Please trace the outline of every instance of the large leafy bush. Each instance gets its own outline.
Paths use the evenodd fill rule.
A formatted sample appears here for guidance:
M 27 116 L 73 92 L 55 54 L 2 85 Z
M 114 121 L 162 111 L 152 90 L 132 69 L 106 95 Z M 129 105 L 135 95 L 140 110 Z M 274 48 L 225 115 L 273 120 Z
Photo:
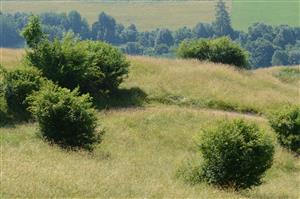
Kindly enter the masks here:
M 71 91 L 68 89 L 59 87 L 53 84 L 48 82 L 40 91 L 36 92 L 27 98 L 30 104 L 30 109 L 38 122 L 42 136 L 49 141 L 57 144 L 65 148 L 81 148 L 91 150 L 95 144 L 100 140 L 100 134 L 96 130 L 97 121 L 94 110 L 92 107 L 91 99 L 88 94 L 80 96 L 78 90 Z
M 248 56 L 245 50 L 244 50 L 237 44 L 232 41 L 226 37 L 222 37 L 217 39 L 207 40 L 199 40 L 185 41 L 181 43 L 177 51 L 178 56 L 182 58 L 193 58 L 201 60 L 209 61 L 217 63 L 221 63 L 225 64 L 234 65 L 240 68 L 248 68 Z
M 129 63 L 124 55 L 117 49 L 108 44 L 101 42 L 85 41 L 81 41 L 72 34 L 70 33 L 66 34 L 62 40 L 55 39 L 53 42 L 48 40 L 45 36 L 41 36 L 41 32 L 38 25 L 36 18 L 32 18 L 28 25 L 24 29 L 23 34 L 28 44 L 31 49 L 26 51 L 26 59 L 29 64 L 41 70 L 44 76 L 63 87 L 73 89 L 79 86 L 81 92 L 88 92 L 93 95 L 110 92 L 117 88 L 122 81 L 124 77 L 128 72 Z
M 256 124 L 246 122 L 242 120 L 225 121 L 225 120 L 218 123 L 218 125 L 214 128 L 205 130 L 200 139 L 199 148 L 203 156 L 204 160 L 199 173 L 201 178 L 205 180 L 209 183 L 215 184 L 224 187 L 234 187 L 235 189 L 248 188 L 254 185 L 257 185 L 261 183 L 261 179 L 267 169 L 271 167 L 273 158 L 274 148 L 271 140 L 267 138 L 263 131 L 258 128 Z
M 28 105 L 26 98 L 35 91 L 39 90 L 42 84 L 43 80 L 40 73 L 37 69 L 30 67 L 25 67 L 11 71 L 4 72 L 4 79 L 3 84 L 4 92 L 4 96 L 7 104 L 8 110 L 20 119 L 27 119 L 31 114 L 27 111 Z
M 291 106 L 285 106 L 273 112 L 269 117 L 269 122 L 271 126 L 277 134 L 278 139 L 281 144 L 285 147 L 297 153 L 298 154 L 300 154 L 300 106 L 293 105 L 295 106 L 289 105 Z

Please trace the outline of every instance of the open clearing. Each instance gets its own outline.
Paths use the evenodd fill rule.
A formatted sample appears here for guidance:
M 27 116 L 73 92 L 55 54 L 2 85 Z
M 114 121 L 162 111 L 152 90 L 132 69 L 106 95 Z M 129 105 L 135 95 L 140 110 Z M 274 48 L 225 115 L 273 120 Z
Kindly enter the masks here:
M 300 26 L 300 0 L 263 0 L 265 1 L 257 0 L 253 0 L 249 1 L 245 0 L 232 0 L 232 17 L 233 27 L 239 29 L 243 30 L 247 30 L 250 25 L 256 22 L 262 22 L 273 25 L 286 24 L 293 26 Z
M 188 160 L 201 161 L 195 142 L 198 134 L 202 129 L 215 124 L 220 118 L 244 118 L 258 123 L 275 141 L 275 134 L 271 130 L 263 115 L 236 112 L 241 111 L 253 110 L 265 114 L 277 106 L 288 102 L 294 104 L 299 103 L 299 82 L 285 83 L 276 78 L 276 74 L 281 67 L 276 67 L 245 72 L 238 71 L 231 67 L 222 65 L 195 61 L 159 59 L 144 57 L 129 57 L 132 64 L 129 76 L 120 88 L 128 92 L 126 96 L 118 101 L 118 105 L 106 110 L 99 109 L 97 115 L 99 119 L 99 127 L 104 128 L 106 132 L 103 141 L 93 153 L 79 152 L 69 152 L 43 142 L 37 135 L 37 123 L 17 124 L 0 128 L 1 160 L 1 198 L 47 198 L 51 197 L 92 198 L 210 198 L 298 198 L 300 185 L 299 173 L 300 169 L 300 160 L 276 144 L 276 150 L 274 164 L 267 174 L 262 185 L 252 189 L 239 192 L 219 189 L 205 184 L 189 185 L 176 177 L 178 169 L 185 165 Z M 11 69 L 17 66 L 21 60 L 22 50 L 2 49 L 1 63 L 6 67 Z M 137 93 L 131 91 L 138 90 L 146 95 L 147 102 L 139 103 L 135 101 Z M 235 112 L 226 111 L 229 107 L 233 108 Z

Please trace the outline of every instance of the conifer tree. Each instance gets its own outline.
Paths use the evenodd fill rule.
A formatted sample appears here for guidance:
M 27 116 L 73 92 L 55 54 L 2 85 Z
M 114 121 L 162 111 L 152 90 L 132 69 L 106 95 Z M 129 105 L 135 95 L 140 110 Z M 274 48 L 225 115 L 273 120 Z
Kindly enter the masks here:
M 213 28 L 216 36 L 232 36 L 233 34 L 233 29 L 231 25 L 231 20 L 228 12 L 226 9 L 226 5 L 224 1 L 223 0 L 219 0 L 216 5 L 215 20 L 215 21 L 213 24 Z

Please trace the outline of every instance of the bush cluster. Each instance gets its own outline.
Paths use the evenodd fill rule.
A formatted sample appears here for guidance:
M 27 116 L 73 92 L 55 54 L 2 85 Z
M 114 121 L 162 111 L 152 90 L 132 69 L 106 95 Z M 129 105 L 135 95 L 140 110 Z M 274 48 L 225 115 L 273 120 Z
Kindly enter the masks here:
M 271 140 L 267 138 L 263 131 L 259 129 L 257 125 L 252 123 L 249 123 L 239 119 L 240 120 L 226 121 L 220 121 L 215 128 L 205 130 L 198 145 L 204 159 L 201 167 L 200 178 L 210 183 L 224 187 L 233 187 L 236 189 L 248 188 L 261 183 L 261 179 L 267 169 L 271 167 L 273 158 L 274 148 Z
M 94 109 L 92 107 L 91 99 L 89 95 L 79 95 L 78 89 L 71 91 L 68 89 L 59 87 L 50 82 L 47 82 L 40 91 L 36 92 L 27 98 L 30 105 L 30 110 L 38 122 L 43 137 L 50 142 L 52 142 L 64 148 L 73 148 L 71 149 L 81 148 L 89 150 L 93 149 L 94 144 L 100 141 L 100 134 L 96 132 L 97 121 Z
M 98 95 L 100 93 L 105 93 L 110 92 L 118 87 L 127 73 L 129 64 L 126 60 L 125 56 L 117 49 L 103 42 L 81 41 L 77 40 L 73 35 L 68 34 L 61 40 L 56 40 L 52 42 L 48 40 L 44 40 L 37 45 L 38 46 L 31 51 L 27 51 L 26 58 L 29 64 L 41 70 L 44 76 L 61 86 L 66 88 L 73 89 L 79 86 L 81 92 L 84 93 L 88 92 L 94 96 Z
M 283 146 L 297 153 L 298 154 L 300 154 L 300 106 L 295 106 L 297 105 L 291 106 L 292 105 L 288 106 L 285 106 L 274 112 L 269 116 L 269 123 L 276 133 L 279 141 Z
M 26 67 L 10 71 L 5 72 L 4 77 L 3 85 L 4 91 L 4 96 L 7 104 L 8 110 L 19 118 L 27 119 L 31 114 L 27 111 L 28 105 L 26 98 L 35 91 L 39 90 L 42 84 L 43 80 L 41 74 L 37 69 L 30 67 Z
M 227 64 L 236 66 L 240 68 L 248 68 L 248 56 L 245 50 L 244 50 L 237 44 L 232 41 L 226 37 L 216 38 L 218 39 L 206 40 L 199 40 L 185 41 L 181 43 L 177 51 L 178 56 L 182 58 L 192 58 L 219 63 Z

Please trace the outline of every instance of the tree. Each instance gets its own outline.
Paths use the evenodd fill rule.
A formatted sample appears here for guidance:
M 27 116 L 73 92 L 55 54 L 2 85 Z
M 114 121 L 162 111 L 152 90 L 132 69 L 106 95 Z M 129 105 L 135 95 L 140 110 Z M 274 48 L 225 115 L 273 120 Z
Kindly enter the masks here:
M 44 32 L 43 34 L 42 29 L 40 23 L 40 19 L 36 16 L 32 15 L 29 19 L 29 23 L 27 24 L 23 30 L 22 34 L 26 41 L 27 45 L 31 48 L 35 49 L 38 45 L 45 37 Z
M 300 63 L 300 53 L 299 49 L 297 50 L 293 50 L 289 51 L 288 56 L 289 54 L 289 63 L 292 65 L 299 65 Z
M 256 23 L 254 24 L 248 28 L 249 39 L 253 41 L 257 40 L 259 38 L 263 38 L 271 42 L 274 38 L 274 31 L 272 26 L 264 24 L 265 23 Z
M 99 20 L 92 25 L 92 33 L 93 39 L 105 41 L 111 43 L 115 43 L 117 42 L 116 31 L 116 22 L 114 18 L 110 16 L 103 12 L 99 15 L 98 19 Z
M 174 44 L 174 39 L 170 30 L 166 29 L 160 29 L 157 35 L 155 43 L 156 45 L 163 44 L 167 44 L 165 45 L 170 46 Z
M 211 24 L 202 23 L 198 23 L 193 30 L 193 31 L 197 38 L 208 38 L 213 37 L 214 32 L 213 30 L 213 26 L 212 28 Z
M 231 20 L 229 14 L 226 9 L 226 5 L 224 1 L 223 0 L 219 0 L 216 6 L 215 22 L 213 24 L 213 28 L 216 35 L 217 36 L 231 36 L 233 32 L 233 30 L 231 24 Z
M 154 47 L 155 43 L 155 34 L 154 32 L 150 32 L 146 31 L 147 32 L 141 32 L 138 37 L 138 42 L 144 47 Z
M 133 55 L 139 55 L 143 54 L 143 48 L 139 43 L 135 42 L 129 42 L 125 45 L 127 46 L 124 48 L 125 53 Z
M 283 25 L 276 28 L 276 36 L 273 42 L 276 45 L 283 47 L 288 44 L 294 44 L 296 40 L 295 34 L 293 28 L 290 27 L 286 25 Z
M 79 12 L 72 10 L 68 15 L 68 20 L 70 28 L 74 33 L 80 35 L 83 39 L 88 38 L 89 38 L 89 27 L 87 21 L 81 17 L 80 13 L 77 13 Z
M 187 28 L 188 27 L 185 27 L 181 28 L 176 31 L 175 30 L 174 37 L 175 43 L 178 44 L 182 41 L 186 39 L 191 39 L 193 36 L 191 29 Z
M 284 51 L 280 50 L 276 50 L 272 57 L 272 64 L 273 66 L 288 65 L 289 63 L 288 58 L 288 54 Z
M 264 67 L 271 66 L 272 57 L 274 53 L 275 50 L 272 43 L 266 39 L 260 38 L 255 41 L 248 41 L 246 45 L 245 45 L 247 50 L 249 51 L 251 55 L 250 58 L 250 62 L 253 67 Z
M 163 44 L 157 44 L 155 47 L 155 51 L 156 55 L 160 55 L 164 54 L 169 53 L 169 47 L 165 44 L 161 43 Z
M 122 35 L 123 41 L 128 42 L 136 42 L 138 37 L 138 32 L 136 26 L 133 24 L 132 24 L 126 28 L 122 33 Z

